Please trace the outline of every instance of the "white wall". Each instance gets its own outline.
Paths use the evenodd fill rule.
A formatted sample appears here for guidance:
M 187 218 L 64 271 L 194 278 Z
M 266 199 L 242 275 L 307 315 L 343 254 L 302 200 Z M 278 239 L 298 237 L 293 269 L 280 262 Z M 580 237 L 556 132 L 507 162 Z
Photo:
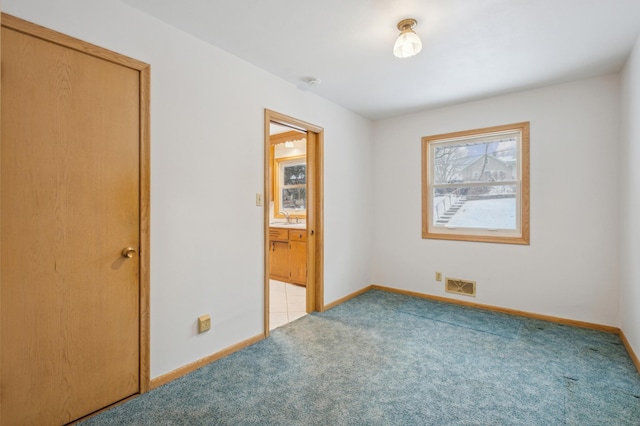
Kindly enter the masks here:
M 619 326 L 618 303 L 618 198 L 619 84 L 619 75 L 603 77 L 506 95 L 375 122 L 374 127 L 374 203 L 375 207 L 374 268 L 373 279 L 376 284 L 536 313 L 614 326 Z M 421 239 L 421 137 L 431 135 L 511 123 L 531 121 L 531 244 L 527 246 Z M 477 299 L 444 293 L 443 283 L 434 281 L 435 271 L 442 271 L 445 276 L 477 280 Z
M 623 142 L 619 151 L 620 77 L 613 75 L 497 97 L 376 122 L 372 127 L 369 121 L 321 99 L 120 2 L 92 0 L 2 0 L 3 11 L 152 64 L 152 165 L 151 376 L 156 377 L 263 332 L 263 260 L 262 209 L 254 206 L 254 194 L 263 190 L 263 111 L 264 107 L 325 127 L 325 303 L 329 303 L 372 283 L 450 297 L 434 279 L 434 272 L 478 281 L 478 303 L 622 327 L 637 353 L 640 349 L 640 268 L 637 264 L 639 228 L 633 220 L 639 204 L 640 175 L 633 165 L 640 163 L 640 126 L 631 119 L 640 113 L 640 48 L 638 44 L 624 71 Z M 531 121 L 531 246 L 421 240 L 420 137 L 428 135 L 516 122 Z M 212 316 L 212 332 L 196 335 L 196 316 L 209 312 Z M 621 258 L 621 293 L 618 289 L 618 253 Z M 242 178 L 228 179 L 237 175 L 242 160 Z M 617 168 L 622 160 L 622 180 Z
M 620 161 L 620 201 L 621 205 L 620 224 L 620 260 L 621 264 L 620 283 L 620 293 L 621 328 L 633 348 L 636 354 L 640 355 L 640 226 L 638 220 L 640 209 L 640 145 L 640 61 L 640 37 L 622 73 L 622 131 Z
M 3 0 L 2 11 L 149 63 L 152 71 L 151 108 L 152 125 L 151 230 L 151 377 L 156 377 L 261 333 L 263 329 L 263 209 L 255 206 L 255 193 L 263 191 L 263 110 L 268 108 L 325 128 L 325 303 L 330 302 L 370 284 L 371 235 L 372 219 L 366 213 L 372 209 L 371 162 L 371 122 L 307 92 L 303 92 L 284 81 L 118 1 L 82 0 Z M 202 335 L 196 335 L 196 317 L 205 313 L 212 315 L 212 330 Z

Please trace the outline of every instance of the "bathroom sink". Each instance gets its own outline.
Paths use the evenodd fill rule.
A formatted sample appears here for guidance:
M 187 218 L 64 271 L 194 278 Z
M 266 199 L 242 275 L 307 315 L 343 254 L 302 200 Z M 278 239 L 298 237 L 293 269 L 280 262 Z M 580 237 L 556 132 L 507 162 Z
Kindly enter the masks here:
M 272 222 L 271 221 L 270 226 L 277 227 L 296 228 L 305 228 L 307 224 L 303 223 L 294 223 L 276 222 Z

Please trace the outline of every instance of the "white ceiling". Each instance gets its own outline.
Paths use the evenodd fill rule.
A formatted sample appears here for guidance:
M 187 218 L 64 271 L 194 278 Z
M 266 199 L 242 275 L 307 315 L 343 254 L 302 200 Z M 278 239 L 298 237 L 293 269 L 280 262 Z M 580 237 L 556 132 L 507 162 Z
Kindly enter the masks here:
M 640 33 L 640 0 L 258 0 L 123 0 L 129 4 L 307 90 L 371 119 L 380 119 L 453 103 L 619 71 Z M 398 34 L 396 23 L 407 16 L 418 20 L 416 31 L 424 43 L 422 52 L 414 58 L 398 59 L 392 55 L 393 44 Z M 303 81 L 310 76 L 321 79 L 322 85 L 309 88 Z

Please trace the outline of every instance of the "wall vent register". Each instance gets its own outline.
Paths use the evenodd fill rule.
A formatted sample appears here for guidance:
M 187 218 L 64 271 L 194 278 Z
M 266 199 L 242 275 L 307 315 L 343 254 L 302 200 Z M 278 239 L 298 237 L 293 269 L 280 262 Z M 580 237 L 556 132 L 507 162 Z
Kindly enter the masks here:
M 445 291 L 451 293 L 460 294 L 475 297 L 476 295 L 476 282 L 474 281 L 452 278 L 447 277 L 445 281 Z

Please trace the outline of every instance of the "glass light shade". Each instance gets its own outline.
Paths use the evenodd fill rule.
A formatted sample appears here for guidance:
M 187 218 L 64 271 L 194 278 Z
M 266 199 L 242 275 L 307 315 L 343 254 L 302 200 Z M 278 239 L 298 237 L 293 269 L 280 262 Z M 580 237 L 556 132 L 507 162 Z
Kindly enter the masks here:
M 405 58 L 413 56 L 420 52 L 422 48 L 422 44 L 420 39 L 415 32 L 409 29 L 402 32 L 399 36 L 394 45 L 393 52 L 394 55 L 399 58 Z

